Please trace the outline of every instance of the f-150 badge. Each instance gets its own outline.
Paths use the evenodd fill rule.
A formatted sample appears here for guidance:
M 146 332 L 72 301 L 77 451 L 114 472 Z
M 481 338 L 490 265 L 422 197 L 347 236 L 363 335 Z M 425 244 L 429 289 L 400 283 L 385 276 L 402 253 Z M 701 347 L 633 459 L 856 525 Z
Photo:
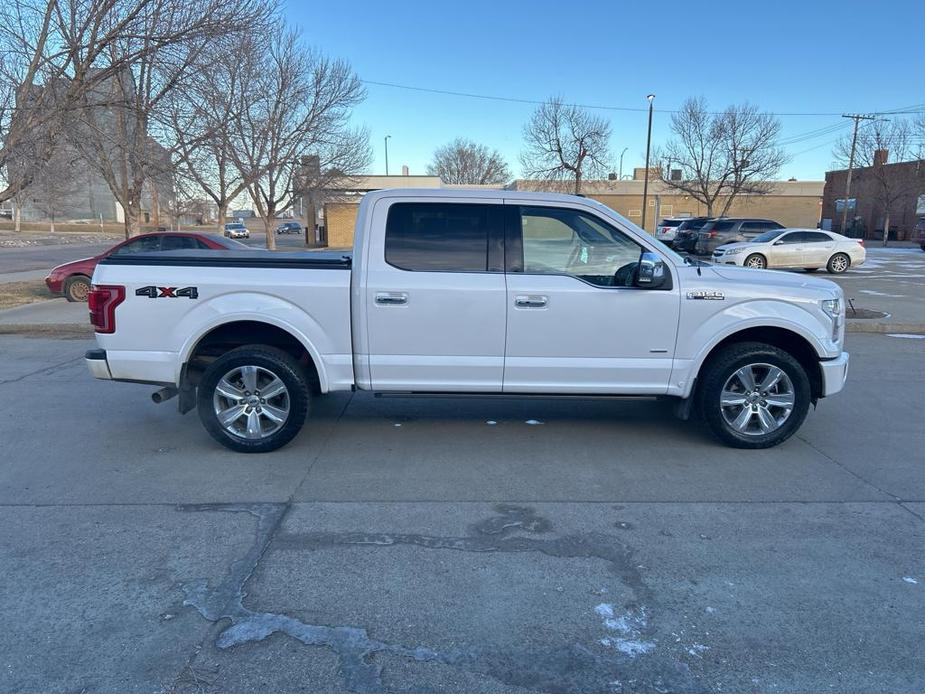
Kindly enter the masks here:
M 693 290 L 687 292 L 687 299 L 692 300 L 724 300 L 725 296 L 724 292 L 715 290 Z
M 151 285 L 138 288 L 135 292 L 135 296 L 146 296 L 153 299 L 160 298 L 174 298 L 185 297 L 191 299 L 198 299 L 198 288 L 193 286 L 180 288 L 174 287 L 160 287 Z

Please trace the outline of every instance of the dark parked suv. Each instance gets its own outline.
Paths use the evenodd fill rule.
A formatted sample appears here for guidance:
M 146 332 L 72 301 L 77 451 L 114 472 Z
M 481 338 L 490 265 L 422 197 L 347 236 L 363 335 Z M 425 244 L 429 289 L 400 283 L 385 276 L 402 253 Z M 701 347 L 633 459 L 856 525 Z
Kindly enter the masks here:
M 694 252 L 703 255 L 711 255 L 716 248 L 725 244 L 751 240 L 752 238 L 768 231 L 786 228 L 773 220 L 745 218 L 720 218 L 711 220 L 699 230 Z
M 693 217 L 684 220 L 676 229 L 675 237 L 670 244 L 674 249 L 685 252 L 693 252 L 697 239 L 697 232 L 712 218 L 708 217 Z

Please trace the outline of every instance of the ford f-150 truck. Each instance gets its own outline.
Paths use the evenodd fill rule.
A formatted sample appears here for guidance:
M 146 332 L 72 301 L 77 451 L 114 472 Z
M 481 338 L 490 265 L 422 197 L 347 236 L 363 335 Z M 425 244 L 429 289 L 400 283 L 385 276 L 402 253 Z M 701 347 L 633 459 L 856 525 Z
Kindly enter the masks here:
M 208 434 L 232 450 L 247 452 L 271 451 L 289 442 L 303 426 L 312 398 L 332 391 L 367 390 L 382 393 L 674 397 L 679 417 L 696 411 L 721 441 L 742 448 L 764 448 L 783 442 L 801 426 L 811 403 L 842 390 L 847 374 L 842 290 L 832 282 L 799 274 L 710 265 L 682 258 L 606 206 L 578 196 L 499 191 L 405 189 L 367 193 L 359 207 L 353 252 L 186 251 L 110 256 L 95 269 L 89 305 L 98 345 L 85 356 L 94 377 L 158 385 L 155 402 L 177 396 L 181 413 L 196 408 Z

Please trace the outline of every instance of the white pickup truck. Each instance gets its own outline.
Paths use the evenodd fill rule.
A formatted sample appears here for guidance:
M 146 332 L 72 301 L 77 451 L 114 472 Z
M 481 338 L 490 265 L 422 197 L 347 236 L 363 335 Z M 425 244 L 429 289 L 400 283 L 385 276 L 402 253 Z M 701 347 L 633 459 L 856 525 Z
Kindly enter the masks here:
M 183 251 L 111 256 L 97 265 L 89 305 L 99 347 L 85 356 L 93 377 L 161 385 L 153 397 L 158 402 L 178 394 L 181 413 L 197 408 L 204 427 L 220 443 L 239 452 L 271 451 L 289 442 L 302 427 L 314 395 L 357 389 L 386 393 L 675 398 L 682 419 L 695 410 L 722 442 L 742 448 L 764 448 L 783 442 L 801 426 L 810 404 L 843 389 L 849 357 L 843 349 L 845 301 L 837 284 L 801 274 L 707 265 L 682 258 L 606 206 L 585 198 L 566 195 L 436 189 L 379 191 L 366 195 L 359 209 L 353 252 Z

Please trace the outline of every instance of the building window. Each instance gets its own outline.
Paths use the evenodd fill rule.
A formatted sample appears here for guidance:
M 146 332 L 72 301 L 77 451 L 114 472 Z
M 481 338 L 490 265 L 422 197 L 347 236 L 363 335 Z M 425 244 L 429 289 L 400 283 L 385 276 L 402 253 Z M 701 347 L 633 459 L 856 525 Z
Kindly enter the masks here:
M 641 217 L 641 210 L 637 209 L 630 209 L 628 212 L 628 216 L 631 217 Z

